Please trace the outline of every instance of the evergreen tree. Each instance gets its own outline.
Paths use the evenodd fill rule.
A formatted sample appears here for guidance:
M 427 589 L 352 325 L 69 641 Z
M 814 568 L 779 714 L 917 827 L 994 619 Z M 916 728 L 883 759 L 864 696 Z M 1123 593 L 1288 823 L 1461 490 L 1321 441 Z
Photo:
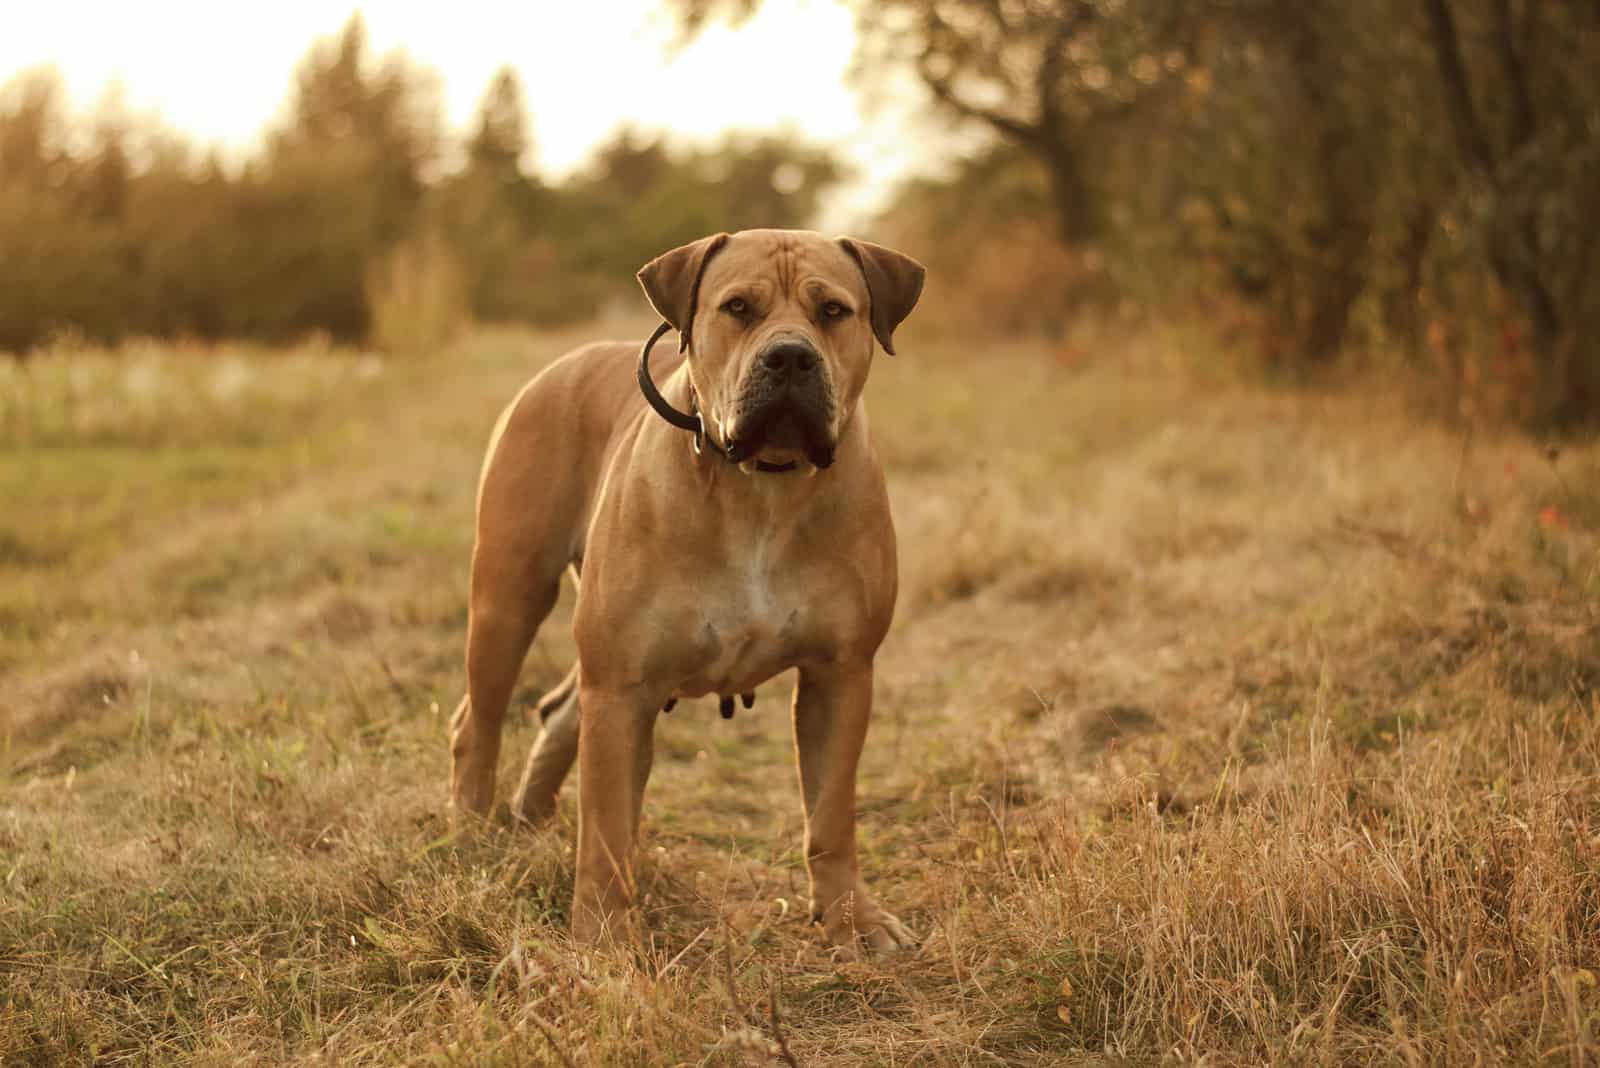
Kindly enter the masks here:
M 522 166 L 532 146 L 525 97 L 519 80 L 511 67 L 503 67 L 496 74 L 481 103 L 468 146 L 469 163 L 472 169 L 486 171 L 503 180 L 514 178 L 522 173 Z
M 64 159 L 65 122 L 62 84 L 59 73 L 52 68 L 41 68 L 21 73 L 0 89 L 0 184 L 24 184 L 40 188 L 50 184 L 50 171 Z

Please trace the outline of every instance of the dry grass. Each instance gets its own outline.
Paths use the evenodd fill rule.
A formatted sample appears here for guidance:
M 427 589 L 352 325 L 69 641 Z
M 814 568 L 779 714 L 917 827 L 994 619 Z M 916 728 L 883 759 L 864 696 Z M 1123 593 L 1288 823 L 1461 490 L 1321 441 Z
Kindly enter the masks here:
M 1600 1042 L 1600 446 L 1571 445 L 1554 461 L 1525 439 L 1421 426 L 1383 396 L 1279 394 L 1161 371 L 1160 337 L 1054 352 L 923 343 L 879 364 L 869 393 L 900 527 L 905 594 L 880 662 L 877 719 L 861 775 L 864 865 L 885 899 L 926 938 L 920 955 L 837 968 L 803 921 L 798 809 L 780 684 L 727 724 L 704 702 L 663 719 L 643 845 L 645 943 L 627 960 L 575 951 L 564 935 L 572 872 L 572 799 L 550 832 L 453 832 L 444 812 L 444 713 L 459 693 L 472 484 L 490 420 L 523 377 L 573 339 L 481 334 L 436 361 L 376 366 L 354 354 L 236 354 L 238 388 L 208 388 L 225 366 L 206 354 L 148 353 L 129 366 L 69 353 L 5 376 L 0 528 L 0 1063 L 861 1064 L 1595 1063 Z M 565 601 L 531 654 L 521 707 L 558 679 L 571 652 Z M 503 783 L 535 732 L 521 721 L 509 733 Z

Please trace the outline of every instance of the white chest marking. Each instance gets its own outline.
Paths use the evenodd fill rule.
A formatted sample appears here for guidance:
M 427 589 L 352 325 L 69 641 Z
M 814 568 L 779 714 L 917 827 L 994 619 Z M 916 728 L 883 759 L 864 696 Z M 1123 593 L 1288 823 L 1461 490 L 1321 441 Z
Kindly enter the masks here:
M 770 541 L 761 538 L 752 545 L 748 558 L 749 563 L 746 578 L 746 593 L 752 623 L 765 620 L 772 612 L 774 607 L 770 578 L 767 571 L 768 557 L 770 553 Z
M 780 605 L 769 570 L 772 548 L 770 540 L 751 542 L 742 573 L 734 572 L 733 581 L 725 588 L 730 596 L 705 616 L 704 627 L 717 652 L 696 674 L 685 689 L 703 692 L 728 692 L 753 686 L 783 669 L 800 615 L 798 607 Z

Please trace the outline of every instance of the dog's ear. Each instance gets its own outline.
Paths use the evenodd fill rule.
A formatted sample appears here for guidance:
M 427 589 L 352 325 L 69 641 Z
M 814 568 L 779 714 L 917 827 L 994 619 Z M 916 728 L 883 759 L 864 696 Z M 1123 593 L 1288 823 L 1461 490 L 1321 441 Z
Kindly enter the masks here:
M 860 266 L 868 287 L 871 309 L 870 319 L 874 335 L 886 353 L 894 355 L 892 339 L 894 329 L 909 315 L 920 297 L 925 277 L 925 267 L 911 257 L 879 245 L 841 236 L 838 241 Z
M 728 241 L 729 234 L 719 233 L 671 250 L 653 259 L 636 274 L 653 308 L 680 334 L 680 352 L 689 346 L 693 319 L 701 278 L 708 260 Z

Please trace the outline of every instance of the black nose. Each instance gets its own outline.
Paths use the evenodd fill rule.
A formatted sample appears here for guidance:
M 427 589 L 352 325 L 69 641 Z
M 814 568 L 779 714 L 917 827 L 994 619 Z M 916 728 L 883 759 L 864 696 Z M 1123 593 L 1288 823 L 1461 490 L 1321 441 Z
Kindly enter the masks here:
M 816 352 L 809 344 L 795 341 L 783 341 L 775 344 L 761 355 L 761 363 L 769 372 L 779 377 L 809 373 L 816 367 L 818 357 Z

